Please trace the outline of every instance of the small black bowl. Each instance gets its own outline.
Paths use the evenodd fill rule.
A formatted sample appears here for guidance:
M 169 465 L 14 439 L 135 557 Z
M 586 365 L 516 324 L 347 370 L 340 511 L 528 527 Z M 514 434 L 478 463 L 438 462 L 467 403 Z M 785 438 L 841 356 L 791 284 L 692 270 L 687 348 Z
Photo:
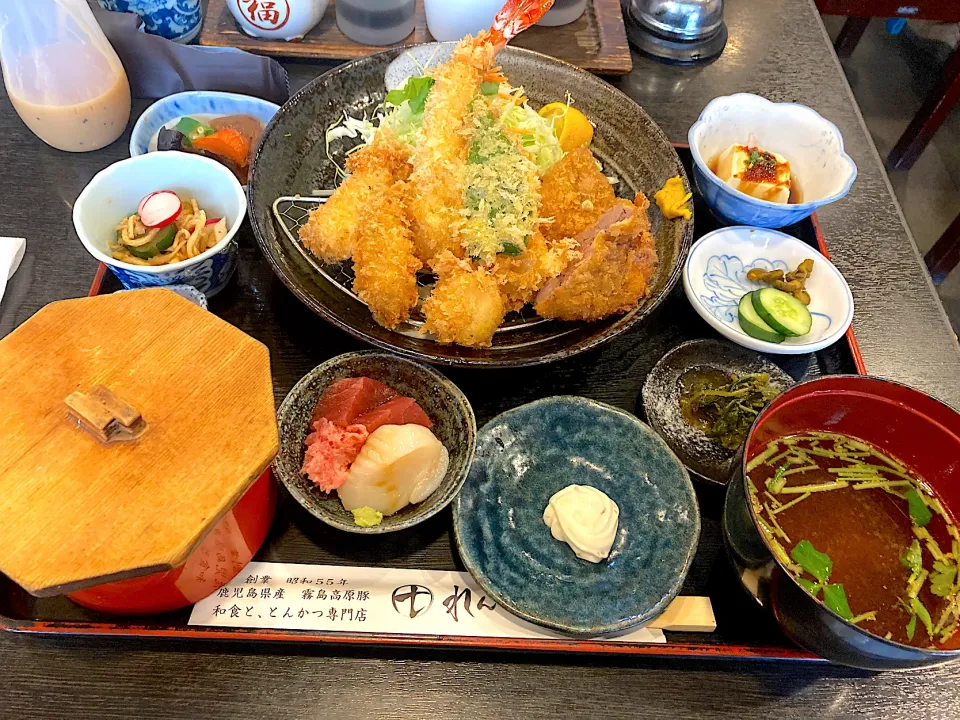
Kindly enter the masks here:
M 733 472 L 737 453 L 688 423 L 683 416 L 680 401 L 680 382 L 683 375 L 690 370 L 701 368 L 713 369 L 734 376 L 756 373 L 769 374 L 771 386 L 781 393 L 795 383 L 792 377 L 766 357 L 731 343 L 710 339 L 698 339 L 683 343 L 664 355 L 648 375 L 642 390 L 643 409 L 650 425 L 662 437 L 691 473 L 707 481 L 723 485 L 728 483 Z
M 431 368 L 387 353 L 364 351 L 340 355 L 314 368 L 297 383 L 284 400 L 278 413 L 280 451 L 273 465 L 274 473 L 292 495 L 307 511 L 330 526 L 353 533 L 380 534 L 407 529 L 438 513 L 452 501 L 463 485 L 473 460 L 476 440 L 475 416 L 467 399 L 455 384 Z M 301 471 L 305 450 L 304 443 L 313 411 L 324 390 L 335 381 L 356 377 L 367 377 L 384 383 L 401 394 L 415 399 L 434 423 L 432 431 L 449 452 L 449 468 L 440 486 L 421 503 L 411 504 L 372 527 L 358 527 L 351 512 L 346 511 L 336 494 L 323 492 L 314 486 Z

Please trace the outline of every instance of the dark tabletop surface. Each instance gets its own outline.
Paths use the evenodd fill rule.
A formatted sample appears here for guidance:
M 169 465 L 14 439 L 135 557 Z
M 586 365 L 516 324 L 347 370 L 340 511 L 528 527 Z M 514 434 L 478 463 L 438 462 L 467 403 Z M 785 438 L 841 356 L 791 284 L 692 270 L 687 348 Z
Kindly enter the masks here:
M 218 644 L 66 640 L 1 634 L 0 718 L 57 717 L 141 718 L 373 716 L 448 717 L 757 717 L 957 718 L 960 713 L 959 666 L 876 675 L 822 665 L 718 661 L 640 660 L 536 655 Z M 636 57 L 633 74 L 614 83 L 640 103 L 674 141 L 685 142 L 687 129 L 710 98 L 739 91 L 756 92 L 773 100 L 806 103 L 837 124 L 860 173 L 849 197 L 819 213 L 834 262 L 849 280 L 856 300 L 855 328 L 869 372 L 913 384 L 960 408 L 960 351 L 920 260 L 876 153 L 811 0 L 728 0 L 725 14 L 731 38 L 721 59 L 706 68 L 678 69 Z M 0 337 L 52 300 L 85 295 L 96 267 L 76 238 L 70 218 L 73 201 L 95 172 L 127 155 L 127 136 L 100 152 L 72 156 L 46 147 L 22 126 L 5 95 L 0 96 L 0 184 L 3 190 L 0 235 L 28 237 L 28 253 L 0 305 Z M 327 65 L 289 65 L 294 90 L 323 71 Z M 275 364 L 294 354 L 308 357 L 317 348 L 271 347 Z M 287 293 L 277 280 L 268 291 Z M 282 305 L 297 312 L 292 295 Z M 148 103 L 136 101 L 134 118 Z

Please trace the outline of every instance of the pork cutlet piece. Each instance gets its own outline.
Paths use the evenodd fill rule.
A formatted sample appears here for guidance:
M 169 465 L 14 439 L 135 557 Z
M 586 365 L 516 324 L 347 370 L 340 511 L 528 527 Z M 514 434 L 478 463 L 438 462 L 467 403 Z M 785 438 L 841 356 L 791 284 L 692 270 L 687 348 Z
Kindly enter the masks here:
M 648 283 L 655 271 L 657 260 L 655 245 L 646 212 L 649 203 L 643 193 L 638 193 L 634 204 L 620 200 L 577 238 L 582 256 L 569 264 L 561 274 L 548 281 L 538 293 L 534 308 L 540 316 L 565 320 L 596 320 L 633 309 L 648 292 Z
M 589 148 L 581 147 L 567 154 L 542 177 L 540 214 L 541 218 L 552 218 L 552 222 L 546 222 L 541 225 L 541 231 L 548 242 L 576 237 L 596 223 L 600 217 L 616 203 L 617 199 L 609 181 L 600 170 Z

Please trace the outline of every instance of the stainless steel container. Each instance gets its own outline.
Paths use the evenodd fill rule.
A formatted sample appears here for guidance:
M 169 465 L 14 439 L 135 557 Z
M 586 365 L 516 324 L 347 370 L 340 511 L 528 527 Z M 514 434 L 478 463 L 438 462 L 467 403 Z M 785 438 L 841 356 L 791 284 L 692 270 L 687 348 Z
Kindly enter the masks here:
M 723 19 L 723 0 L 622 0 L 629 40 L 643 52 L 666 61 L 680 63 L 698 63 L 709 62 L 721 54 L 726 44 L 727 32 Z

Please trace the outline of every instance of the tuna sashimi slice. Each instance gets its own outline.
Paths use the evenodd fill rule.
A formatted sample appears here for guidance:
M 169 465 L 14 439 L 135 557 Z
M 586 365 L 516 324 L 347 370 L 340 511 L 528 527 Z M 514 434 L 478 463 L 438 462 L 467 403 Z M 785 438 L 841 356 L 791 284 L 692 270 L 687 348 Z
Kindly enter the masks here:
M 365 377 L 343 379 L 331 384 L 325 391 L 316 405 L 311 420 L 311 426 L 318 418 L 325 418 L 333 423 L 344 427 L 355 423 L 357 417 L 396 397 L 398 393 L 384 383 Z
M 384 425 L 396 425 L 415 424 L 430 428 L 434 424 L 413 398 L 399 396 L 391 399 L 356 418 L 354 422 L 365 427 L 369 434 Z
M 313 432 L 308 435 L 305 441 L 306 450 L 301 471 L 319 488 L 325 492 L 330 492 L 343 484 L 348 476 L 348 469 L 359 453 L 369 434 L 364 425 L 352 425 L 345 427 L 339 427 L 326 418 L 320 418 L 312 424 Z

